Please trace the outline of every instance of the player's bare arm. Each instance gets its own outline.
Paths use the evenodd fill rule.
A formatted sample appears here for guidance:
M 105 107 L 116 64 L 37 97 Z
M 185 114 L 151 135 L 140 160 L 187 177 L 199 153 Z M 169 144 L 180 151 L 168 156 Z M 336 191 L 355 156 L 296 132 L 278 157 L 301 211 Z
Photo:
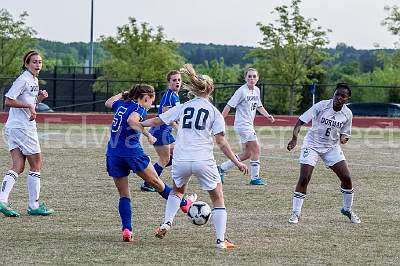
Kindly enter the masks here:
M 287 146 L 288 151 L 290 151 L 297 145 L 297 141 L 298 135 L 300 131 L 301 127 L 304 123 L 304 122 L 299 119 L 294 127 L 293 132 L 292 138 L 289 142 Z
M 105 102 L 105 106 L 110 109 L 111 109 L 114 102 L 122 98 L 123 94 L 128 92 L 123 92 L 121 93 L 120 93 L 111 97 Z
M 156 138 L 147 131 L 140 122 L 140 118 L 138 113 L 133 112 L 128 118 L 127 121 L 129 125 L 131 128 L 140 132 L 147 138 L 150 145 L 154 144 L 156 142 Z
M 257 108 L 257 111 L 272 122 L 273 124 L 275 121 L 275 120 L 273 116 L 267 112 L 267 110 L 262 106 L 261 106 Z
M 231 107 L 232 106 L 226 105 L 223 110 L 222 113 L 222 115 L 225 119 L 227 117 L 230 111 Z

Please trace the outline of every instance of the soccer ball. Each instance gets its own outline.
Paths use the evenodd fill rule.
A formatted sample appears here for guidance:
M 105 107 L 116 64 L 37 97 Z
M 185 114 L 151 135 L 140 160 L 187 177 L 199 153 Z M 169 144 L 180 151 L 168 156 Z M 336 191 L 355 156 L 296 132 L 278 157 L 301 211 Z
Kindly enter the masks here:
M 187 214 L 192 223 L 196 225 L 202 225 L 206 224 L 210 217 L 211 213 L 211 209 L 209 205 L 205 202 L 199 201 L 195 201 L 190 207 Z

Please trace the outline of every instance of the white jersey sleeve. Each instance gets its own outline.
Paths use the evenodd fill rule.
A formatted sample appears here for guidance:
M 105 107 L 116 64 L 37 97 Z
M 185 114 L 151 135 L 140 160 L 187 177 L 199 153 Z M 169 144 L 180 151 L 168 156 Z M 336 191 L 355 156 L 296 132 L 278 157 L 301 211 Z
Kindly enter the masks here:
M 312 119 L 316 117 L 317 114 L 322 102 L 319 102 L 315 104 L 300 116 L 299 119 L 300 120 L 305 123 L 308 123 L 313 120 Z
M 171 123 L 179 120 L 180 118 L 180 114 L 182 107 L 183 106 L 179 104 L 175 106 L 166 111 L 166 112 L 159 114 L 159 118 L 166 124 L 171 124 Z
M 27 85 L 26 86 L 27 81 L 20 76 L 20 77 L 16 79 L 13 83 L 11 88 L 9 90 L 5 95 L 5 97 L 10 98 L 8 99 L 16 100 L 18 96 L 20 96 L 23 92 Z
M 235 108 L 245 99 L 245 96 L 242 89 L 240 88 L 239 88 L 230 99 L 227 104 L 232 107 Z
M 223 117 L 221 113 L 217 110 L 215 110 L 215 119 L 212 125 L 211 130 L 214 135 L 218 134 L 222 132 L 225 132 L 225 122 Z

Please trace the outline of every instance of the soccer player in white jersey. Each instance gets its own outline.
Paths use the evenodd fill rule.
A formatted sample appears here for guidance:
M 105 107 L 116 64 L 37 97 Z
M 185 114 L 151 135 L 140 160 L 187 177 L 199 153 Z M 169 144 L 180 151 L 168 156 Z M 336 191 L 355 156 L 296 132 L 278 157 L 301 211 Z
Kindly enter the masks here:
M 35 106 L 49 96 L 46 90 L 40 90 L 37 77 L 42 67 L 42 59 L 38 52 L 34 51 L 29 51 L 24 55 L 23 60 L 22 73 L 15 81 L 5 96 L 5 105 L 10 108 L 8 119 L 5 126 L 5 134 L 12 160 L 12 168 L 5 174 L 0 191 L 0 212 L 9 217 L 18 217 L 19 213 L 11 208 L 8 202 L 10 193 L 19 176 L 24 170 L 26 159 L 31 167 L 27 179 L 27 185 L 29 197 L 28 207 L 27 211 L 29 215 L 40 215 L 45 216 L 50 214 L 54 211 L 47 208 L 44 204 L 39 202 L 40 186 L 40 173 L 42 161 L 35 119 L 36 117 Z
M 237 247 L 225 238 L 227 215 L 225 207 L 221 181 L 217 168 L 213 153 L 214 144 L 213 135 L 222 152 L 245 174 L 248 170 L 246 165 L 237 160 L 224 136 L 225 128 L 224 120 L 220 112 L 210 103 L 209 98 L 213 91 L 214 87 L 212 79 L 205 75 L 200 75 L 196 73 L 191 65 L 184 65 L 180 71 L 189 78 L 190 83 L 188 86 L 189 93 L 193 95 L 193 99 L 183 104 L 175 106 L 166 112 L 158 115 L 159 117 L 142 122 L 142 126 L 156 126 L 178 121 L 179 127 L 177 134 L 172 163 L 173 191 L 169 196 L 166 204 L 164 221 L 157 230 L 156 237 L 163 238 L 172 225 L 175 216 L 179 208 L 182 196 L 186 192 L 188 184 L 192 175 L 197 177 L 202 188 L 209 193 L 213 206 L 212 216 L 217 242 L 217 247 L 223 249 Z
M 352 211 L 353 197 L 354 194 L 350 172 L 340 144 L 346 144 L 351 136 L 352 116 L 352 112 L 345 104 L 351 96 L 351 88 L 345 83 L 337 84 L 333 99 L 320 101 L 300 116 L 293 130 L 293 136 L 286 148 L 290 151 L 296 146 L 301 126 L 306 123 L 312 121 L 312 126 L 308 131 L 304 139 L 300 155 L 300 176 L 293 195 L 293 205 L 292 214 L 288 222 L 292 224 L 297 224 L 300 218 L 302 205 L 306 194 L 308 184 L 311 178 L 312 173 L 319 157 L 323 160 L 325 165 L 333 170 L 341 182 L 340 188 L 343 196 L 343 206 L 340 212 L 349 218 L 352 222 L 357 224 L 361 222 L 360 218 Z
M 253 123 L 257 111 L 272 122 L 275 121 L 274 117 L 267 112 L 261 101 L 260 90 L 256 85 L 259 78 L 257 70 L 253 68 L 249 68 L 246 72 L 245 77 L 246 84 L 242 85 L 233 95 L 224 108 L 222 114 L 224 118 L 228 115 L 231 108 L 236 108 L 234 125 L 234 129 L 240 139 L 243 152 L 235 156 L 241 161 L 244 161 L 250 158 L 250 185 L 263 185 L 265 184 L 263 180 L 259 175 L 260 169 L 260 145 L 259 145 Z M 218 168 L 222 180 L 224 180 L 224 173 L 228 170 L 234 167 L 234 163 L 230 159 L 221 164 Z

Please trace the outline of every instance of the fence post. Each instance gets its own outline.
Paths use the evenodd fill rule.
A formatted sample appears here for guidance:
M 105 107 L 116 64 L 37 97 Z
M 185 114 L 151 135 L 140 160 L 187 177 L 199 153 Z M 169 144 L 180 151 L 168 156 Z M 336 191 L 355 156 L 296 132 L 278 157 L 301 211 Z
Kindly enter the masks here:
M 53 81 L 53 108 L 56 107 L 57 101 L 56 103 L 57 87 L 57 80 L 56 82 L 57 78 L 57 65 L 54 66 Z
M 261 90 L 262 90 L 261 95 L 261 101 L 264 106 L 265 104 L 264 100 L 265 98 L 265 83 L 262 83 Z
M 75 70 L 73 73 L 72 88 L 72 105 L 73 103 L 72 109 L 73 113 L 75 110 L 75 102 L 76 104 L 75 97 L 75 91 L 76 83 L 76 79 Z

